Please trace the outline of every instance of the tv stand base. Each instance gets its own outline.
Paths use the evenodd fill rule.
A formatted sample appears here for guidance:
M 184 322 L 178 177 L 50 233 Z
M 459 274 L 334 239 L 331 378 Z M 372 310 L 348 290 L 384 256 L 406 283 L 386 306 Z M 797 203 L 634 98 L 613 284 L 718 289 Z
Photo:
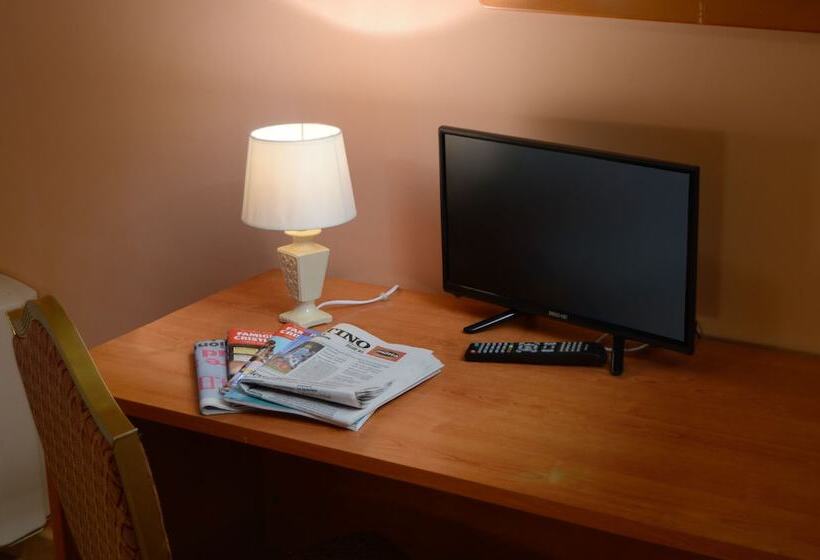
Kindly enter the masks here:
M 624 365 L 625 339 L 623 336 L 612 334 L 612 349 L 610 359 L 610 373 L 614 376 L 618 376 L 622 374 Z
M 508 310 L 496 315 L 467 326 L 463 328 L 463 332 L 469 334 L 473 334 L 490 328 L 519 316 L 524 315 L 524 313 L 511 309 Z

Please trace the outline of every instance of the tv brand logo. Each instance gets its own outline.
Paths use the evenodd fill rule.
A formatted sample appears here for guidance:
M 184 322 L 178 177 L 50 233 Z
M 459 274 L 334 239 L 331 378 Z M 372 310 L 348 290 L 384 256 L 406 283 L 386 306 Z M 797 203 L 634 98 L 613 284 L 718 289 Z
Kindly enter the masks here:
M 568 320 L 568 315 L 563 313 L 559 313 L 554 311 L 548 311 L 548 316 L 559 319 L 564 320 Z

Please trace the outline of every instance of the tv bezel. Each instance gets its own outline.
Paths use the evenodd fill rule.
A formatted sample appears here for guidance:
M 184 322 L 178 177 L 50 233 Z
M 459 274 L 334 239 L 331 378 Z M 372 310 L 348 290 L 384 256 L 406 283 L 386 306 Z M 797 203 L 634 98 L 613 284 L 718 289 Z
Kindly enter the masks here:
M 444 290 L 457 296 L 464 296 L 495 304 L 525 313 L 539 315 L 615 335 L 688 354 L 693 354 L 696 331 L 696 297 L 699 181 L 700 168 L 696 166 L 568 145 L 447 126 L 440 126 L 439 130 L 439 155 L 443 284 Z M 544 303 L 520 300 L 501 294 L 486 291 L 474 286 L 461 285 L 449 279 L 448 257 L 445 142 L 446 135 L 471 138 L 590 157 L 611 161 L 680 172 L 689 175 L 686 271 L 684 333 L 683 341 L 576 314 L 569 310 L 551 307 Z M 630 247 L 624 247 L 624 251 L 628 251 Z

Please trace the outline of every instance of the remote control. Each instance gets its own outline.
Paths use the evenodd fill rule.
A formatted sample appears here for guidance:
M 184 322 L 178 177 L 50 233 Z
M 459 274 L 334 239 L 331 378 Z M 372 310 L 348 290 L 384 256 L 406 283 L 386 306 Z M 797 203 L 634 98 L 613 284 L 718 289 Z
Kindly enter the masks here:
M 605 364 L 607 360 L 607 354 L 603 345 L 595 342 L 575 341 L 577 342 L 479 342 L 471 343 L 465 353 L 465 361 L 488 362 L 518 363 L 548 365 L 565 365 L 596 366 Z

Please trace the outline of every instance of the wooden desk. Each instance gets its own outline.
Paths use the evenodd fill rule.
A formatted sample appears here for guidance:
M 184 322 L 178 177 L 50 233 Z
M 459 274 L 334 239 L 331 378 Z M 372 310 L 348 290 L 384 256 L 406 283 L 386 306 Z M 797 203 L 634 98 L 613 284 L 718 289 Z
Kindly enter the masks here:
M 384 339 L 431 348 L 446 365 L 442 374 L 383 408 L 357 433 L 289 417 L 242 414 L 204 417 L 198 413 L 191 356 L 194 340 L 224 336 L 228 327 L 269 328 L 276 324 L 276 312 L 291 305 L 279 273 L 273 271 L 218 293 L 94 349 L 92 354 L 113 394 L 130 416 L 342 467 L 581 526 L 701 554 L 730 558 L 783 557 L 820 558 L 820 357 L 707 340 L 701 342 L 694 357 L 656 349 L 627 357 L 624 376 L 612 378 L 604 368 L 540 367 L 466 363 L 460 358 L 469 340 L 590 339 L 595 333 L 532 317 L 474 336 L 462 334 L 461 327 L 498 311 L 490 305 L 446 295 L 429 295 L 401 290 L 386 303 L 332 309 L 336 320 L 354 323 Z M 328 279 L 324 298 L 368 298 L 384 288 Z

